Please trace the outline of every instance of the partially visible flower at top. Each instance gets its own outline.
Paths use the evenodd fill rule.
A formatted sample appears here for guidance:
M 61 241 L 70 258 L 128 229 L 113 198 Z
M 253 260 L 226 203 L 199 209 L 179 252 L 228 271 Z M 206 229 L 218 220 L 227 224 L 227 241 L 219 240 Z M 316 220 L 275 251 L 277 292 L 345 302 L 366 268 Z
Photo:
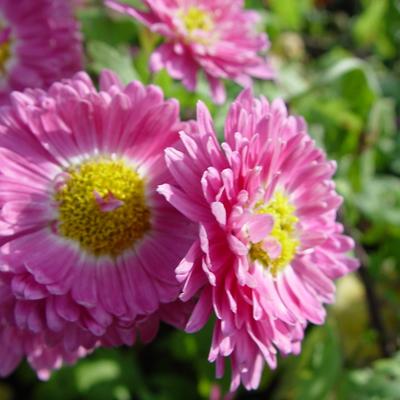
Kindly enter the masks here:
M 342 226 L 335 221 L 337 210 L 342 200 L 335 191 L 335 185 L 332 179 L 336 163 L 327 160 L 322 150 L 318 149 L 307 133 L 306 126 L 301 118 L 289 116 L 282 99 L 269 103 L 265 98 L 255 99 L 247 88 L 232 105 L 225 124 L 225 143 L 219 146 L 210 115 L 203 103 L 198 104 L 197 129 L 193 132 L 182 132 L 180 147 L 166 149 L 167 163 L 176 183 L 161 185 L 159 190 L 171 204 L 199 225 L 199 236 L 176 271 L 179 280 L 184 283 L 181 299 L 199 298 L 186 329 L 189 333 L 201 329 L 212 313 L 216 317 L 209 360 L 216 362 L 218 377 L 223 374 L 225 357 L 230 357 L 232 366 L 231 391 L 236 390 L 241 381 L 248 390 L 258 388 L 265 361 L 272 369 L 277 366 L 277 352 L 299 354 L 305 328 L 308 322 L 323 324 L 325 317 L 324 303 L 333 303 L 335 288 L 333 281 L 358 267 L 358 261 L 345 254 L 353 249 L 353 240 L 342 234 Z
M 14 90 L 22 90 L 26 88 L 47 88 L 52 82 L 64 78 L 69 78 L 75 73 L 82 69 L 82 60 L 83 56 L 81 35 L 78 24 L 73 17 L 71 0 L 17 0 L 1 0 L 0 5 L 0 104 L 6 103 L 10 92 Z
M 36 351 L 67 362 L 62 351 L 69 352 L 73 359 L 81 355 L 81 348 L 91 350 L 99 344 L 109 346 L 134 343 L 137 329 L 145 342 L 155 337 L 160 319 L 179 326 L 185 323 L 185 313 L 179 302 L 175 304 L 180 288 L 174 270 L 193 242 L 193 224 L 164 200 L 156 190 L 158 184 L 172 180 L 165 165 L 163 150 L 178 140 L 178 131 L 185 126 L 179 119 L 179 106 L 175 100 L 164 100 L 162 91 L 154 86 L 145 87 L 137 81 L 123 86 L 113 73 L 105 71 L 100 76 L 100 91 L 96 90 L 87 73 L 79 73 L 72 79 L 55 83 L 46 91 L 35 89 L 11 93 L 10 104 L 0 108 L 0 299 L 0 330 L 14 331 L 28 358 Z M 0 374 L 10 372 L 0 357 Z M 46 365 L 40 360 L 41 371 L 53 368 L 52 361 Z M 21 355 L 20 351 L 13 359 L 12 367 Z M 0 347 L 6 339 L 0 335 Z
M 263 79 L 272 79 L 274 74 L 267 61 L 257 53 L 268 48 L 269 44 L 266 35 L 255 33 L 254 27 L 260 16 L 254 11 L 244 10 L 243 0 L 142 0 L 148 8 L 146 12 L 113 0 L 105 0 L 106 5 L 115 10 L 128 15 L 142 22 L 154 32 L 158 33 L 166 38 L 166 42 L 159 47 L 152 55 L 150 61 L 150 67 L 153 72 L 165 68 L 172 77 L 182 81 L 186 88 L 192 91 L 196 88 L 198 71 L 203 70 L 210 85 L 214 102 L 223 103 L 226 97 L 224 85 L 222 79 L 232 80 L 245 87 L 251 86 L 252 77 Z

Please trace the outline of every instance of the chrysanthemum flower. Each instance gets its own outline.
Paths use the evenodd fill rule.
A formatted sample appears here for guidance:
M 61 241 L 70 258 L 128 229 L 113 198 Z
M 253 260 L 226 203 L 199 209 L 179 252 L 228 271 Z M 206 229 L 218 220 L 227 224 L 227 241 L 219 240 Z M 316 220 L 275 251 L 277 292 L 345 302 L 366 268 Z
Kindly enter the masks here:
M 166 304 L 161 304 L 157 312 L 149 316 L 142 316 L 125 328 L 112 326 L 108 328 L 107 332 L 101 337 L 94 335 L 88 330 L 71 321 L 62 321 L 58 315 L 51 323 L 50 328 L 45 329 L 40 321 L 40 313 L 46 312 L 46 318 L 54 318 L 55 315 L 47 317 L 48 307 L 45 299 L 39 299 L 35 301 L 28 301 L 16 298 L 11 286 L 12 274 L 0 272 L 0 377 L 4 377 L 10 374 L 25 357 L 40 379 L 47 380 L 50 376 L 53 370 L 61 368 L 64 364 L 72 364 L 100 346 L 112 347 L 123 344 L 128 345 L 134 344 L 138 333 L 143 343 L 147 343 L 153 340 L 157 332 L 161 320 L 180 329 L 184 327 L 192 309 L 192 303 L 185 307 L 185 303 L 178 301 Z M 28 319 L 25 315 L 27 311 L 20 311 L 28 307 Z
M 193 241 L 193 225 L 156 192 L 158 184 L 171 180 L 164 159 L 163 150 L 178 140 L 177 131 L 184 126 L 179 120 L 179 107 L 175 100 L 164 100 L 160 89 L 153 86 L 144 87 L 137 81 L 123 87 L 113 73 L 105 72 L 101 76 L 99 93 L 85 73 L 79 73 L 72 79 L 53 84 L 47 92 L 37 89 L 11 93 L 11 104 L 0 110 L 0 234 L 0 325 L 15 326 L 23 338 L 30 333 L 42 334 L 50 348 L 61 343 L 67 351 L 78 351 L 82 346 L 89 350 L 99 343 L 106 345 L 132 344 L 137 329 L 145 342 L 155 336 L 160 318 L 174 324 L 181 324 L 183 313 L 179 304 L 169 304 L 177 299 L 180 287 L 173 272 Z
M 345 254 L 353 248 L 353 241 L 342 234 L 342 226 L 334 220 L 342 199 L 336 194 L 332 176 L 335 170 L 335 163 L 326 160 L 324 153 L 317 148 L 307 133 L 303 119 L 287 115 L 287 110 L 281 99 L 269 104 L 265 98 L 254 99 L 250 90 L 245 90 L 231 107 L 225 126 L 225 142 L 221 148 L 217 141 L 210 115 L 203 104 L 199 103 L 197 119 L 198 127 L 196 133 L 186 132 L 181 134 L 181 150 L 170 148 L 166 151 L 167 164 L 176 181 L 173 185 L 162 185 L 159 190 L 177 209 L 199 224 L 199 237 L 177 269 L 178 278 L 184 283 L 182 301 L 198 296 L 198 302 L 186 328 L 189 333 L 200 329 L 212 314 L 216 316 L 209 360 L 217 362 L 217 375 L 223 374 L 224 357 L 230 357 L 233 373 L 231 390 L 235 390 L 242 381 L 247 389 L 257 388 L 265 361 L 272 368 L 276 367 L 278 350 L 281 354 L 299 353 L 306 323 L 323 324 L 325 317 L 324 303 L 333 302 L 335 287 L 332 281 L 358 267 L 357 261 Z
M 153 31 L 165 37 L 166 41 L 152 55 L 150 62 L 150 67 L 153 72 L 165 68 L 172 77 L 182 81 L 187 88 L 192 91 L 196 88 L 198 71 L 203 70 L 209 83 L 214 100 L 218 103 L 225 102 L 225 91 L 222 79 L 232 80 L 246 87 L 251 85 L 252 77 L 264 79 L 270 79 L 274 76 L 272 70 L 264 58 L 257 54 L 268 48 L 268 41 L 266 35 L 255 33 L 254 27 L 259 17 L 256 12 L 244 10 L 243 0 L 142 0 L 149 10 L 145 11 L 139 10 L 115 0 L 105 0 L 106 5 L 115 10 L 130 16 L 143 23 Z
M 66 364 L 73 364 L 80 358 L 85 356 L 88 352 L 85 348 L 81 347 L 74 351 L 67 351 L 61 343 L 54 346 L 49 346 L 46 342 L 45 334 L 37 334 L 27 331 L 22 331 L 14 326 L 8 325 L 0 326 L 0 376 L 4 377 L 11 373 L 25 357 L 37 374 L 41 380 L 46 380 L 49 378 L 51 371 L 58 369 Z
M 4 104 L 8 99 L 9 93 L 13 90 L 22 90 L 28 87 L 35 87 L 46 88 L 54 81 L 71 76 L 82 68 L 82 58 L 81 37 L 77 22 L 73 19 L 70 1 L 66 0 L 20 0 L 16 1 L 10 0 L 0 0 L 0 104 Z
M 78 351 L 72 352 L 66 351 L 62 345 L 50 347 L 45 343 L 45 339 L 42 334 L 33 334 L 29 332 L 22 332 L 14 327 L 10 326 L 3 326 L 0 331 L 0 354 L 1 358 L 0 367 L 0 376 L 4 377 L 8 375 L 18 366 L 22 359 L 26 356 L 28 362 L 37 373 L 38 377 L 42 380 L 48 380 L 51 371 L 56 370 L 67 364 L 73 364 L 81 357 L 85 356 L 88 352 L 82 347 Z

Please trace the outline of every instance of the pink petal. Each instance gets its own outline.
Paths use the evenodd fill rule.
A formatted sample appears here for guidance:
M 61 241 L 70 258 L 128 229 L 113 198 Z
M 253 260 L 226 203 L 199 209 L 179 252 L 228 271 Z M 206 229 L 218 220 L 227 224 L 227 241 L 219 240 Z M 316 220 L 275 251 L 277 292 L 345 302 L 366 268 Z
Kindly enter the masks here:
M 263 214 L 259 214 L 257 215 L 253 215 L 249 217 L 249 221 L 247 224 L 249 236 L 250 241 L 254 243 L 258 243 L 267 237 L 270 233 L 273 227 L 274 221 L 273 217 L 271 215 Z

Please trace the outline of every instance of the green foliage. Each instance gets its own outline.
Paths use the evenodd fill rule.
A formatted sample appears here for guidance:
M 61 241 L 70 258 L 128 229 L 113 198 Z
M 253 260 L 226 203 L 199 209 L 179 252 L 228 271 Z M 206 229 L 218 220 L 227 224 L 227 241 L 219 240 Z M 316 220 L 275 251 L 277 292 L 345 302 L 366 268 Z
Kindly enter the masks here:
M 303 344 L 302 354 L 297 358 L 293 358 L 285 366 L 282 383 L 280 389 L 274 397 L 274 399 L 302 400 L 302 399 L 313 400 L 319 400 L 327 398 L 327 396 L 333 390 L 341 372 L 342 362 L 339 343 L 337 334 L 331 325 L 327 324 L 322 327 L 314 328 L 310 333 Z
M 395 400 L 399 398 L 400 390 L 400 354 L 398 353 L 391 358 L 379 360 L 375 362 L 368 368 L 353 371 L 349 371 L 343 380 L 339 395 L 337 400 L 370 400 L 374 399 L 385 400 Z
M 87 52 L 90 62 L 88 67 L 91 72 L 98 74 L 104 69 L 109 69 L 116 72 L 124 83 L 128 83 L 133 80 L 138 79 L 138 76 L 133 66 L 131 59 L 131 55 L 128 48 L 126 47 L 115 48 L 103 42 L 94 41 L 87 44 Z
M 79 11 L 78 15 L 80 20 L 85 41 L 100 41 L 112 45 L 117 45 L 122 43 L 127 44 L 136 40 L 137 36 L 137 30 L 136 25 L 131 19 L 110 19 L 103 7 L 99 6 L 97 7 L 85 8 Z
M 395 58 L 398 55 L 400 39 L 398 33 L 400 21 L 400 9 L 398 1 L 394 0 L 364 0 L 364 11 L 356 20 L 354 27 L 354 36 L 358 44 L 368 48 L 372 48 L 379 53 L 382 58 L 387 59 Z
M 286 29 L 298 31 L 304 26 L 305 20 L 305 14 L 312 9 L 312 0 L 269 0 L 269 6 L 271 10 L 274 15 L 279 21 L 280 30 Z

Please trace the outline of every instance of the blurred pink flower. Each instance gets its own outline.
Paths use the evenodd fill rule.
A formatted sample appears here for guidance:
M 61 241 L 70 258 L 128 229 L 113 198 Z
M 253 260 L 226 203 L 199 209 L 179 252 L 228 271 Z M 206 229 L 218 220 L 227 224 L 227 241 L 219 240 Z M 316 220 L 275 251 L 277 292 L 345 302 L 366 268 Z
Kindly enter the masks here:
M 66 364 L 73 364 L 81 357 L 87 355 L 88 351 L 82 347 L 72 351 L 68 351 L 61 345 L 49 346 L 46 342 L 45 334 L 34 334 L 28 331 L 22 331 L 14 326 L 6 325 L 0 325 L 0 376 L 7 376 L 16 368 L 22 359 L 26 356 L 29 363 L 36 371 L 38 376 L 41 380 L 46 380 L 50 377 L 50 372 L 57 369 Z
M 250 86 L 252 82 L 252 77 L 263 79 L 271 79 L 274 75 L 270 66 L 258 53 L 268 48 L 269 44 L 266 34 L 255 34 L 254 27 L 260 16 L 254 11 L 244 10 L 243 0 L 142 0 L 149 10 L 143 11 L 114 0 L 105 0 L 106 5 L 111 8 L 134 18 L 143 23 L 153 31 L 165 37 L 166 41 L 151 55 L 150 68 L 154 73 L 164 67 L 174 79 L 182 80 L 187 89 L 191 91 L 195 90 L 197 83 L 197 74 L 199 70 L 203 70 L 209 83 L 214 101 L 222 104 L 225 100 L 225 91 L 222 79 L 232 80 L 245 87 Z
M 34 89 L 11 93 L 10 105 L 0 109 L 0 161 L 2 168 L 0 179 L 0 325 L 17 328 L 27 355 L 31 356 L 30 343 L 44 343 L 41 349 L 53 356 L 56 352 L 62 359 L 61 344 L 66 351 L 77 352 L 82 347 L 89 350 L 98 345 L 133 344 L 137 330 L 144 341 L 154 339 L 160 319 L 177 326 L 184 326 L 187 307 L 175 302 L 181 289 L 173 271 L 194 240 L 192 224 L 155 191 L 158 185 L 171 179 L 164 160 L 163 150 L 178 140 L 178 130 L 184 126 L 179 119 L 179 106 L 175 100 L 164 100 L 162 91 L 154 86 L 145 87 L 137 81 L 124 87 L 113 73 L 105 71 L 100 78 L 100 93 L 96 90 L 87 74 L 79 73 L 72 79 L 53 84 L 48 91 Z
M 53 81 L 72 76 L 82 68 L 82 53 L 81 36 L 77 24 L 72 15 L 70 0 L 20 0 L 16 1 L 10 0 L 0 0 L 0 104 L 7 102 L 9 93 L 14 90 L 22 90 L 28 87 L 35 88 L 47 88 Z
M 229 393 L 225 395 L 222 394 L 222 391 L 219 385 L 215 384 L 213 384 L 211 390 L 209 400 L 232 400 L 234 399 L 234 395 L 233 393 Z
M 187 332 L 194 332 L 202 328 L 213 313 L 216 317 L 209 360 L 216 362 L 218 377 L 223 374 L 225 357 L 230 357 L 232 366 L 231 391 L 236 390 L 241 381 L 248 390 L 258 388 L 265 361 L 272 368 L 276 367 L 278 350 L 281 354 L 299 353 L 306 323 L 323 324 L 326 314 L 323 304 L 333 302 L 335 290 L 333 281 L 358 267 L 358 262 L 345 254 L 353 249 L 353 241 L 342 234 L 342 226 L 335 221 L 337 210 L 342 200 L 337 194 L 332 179 L 336 163 L 327 160 L 322 150 L 318 149 L 307 133 L 306 125 L 301 118 L 289 116 L 282 99 L 270 103 L 264 98 L 254 99 L 250 90 L 245 90 L 232 105 L 225 126 L 225 142 L 221 148 L 217 141 L 212 121 L 208 111 L 201 102 L 197 107 L 197 130 L 181 132 L 181 147 L 166 149 L 167 164 L 176 182 L 160 186 L 159 190 L 171 204 L 199 225 L 199 236 L 176 271 L 179 280 L 184 283 L 181 300 L 199 299 L 186 328 Z

